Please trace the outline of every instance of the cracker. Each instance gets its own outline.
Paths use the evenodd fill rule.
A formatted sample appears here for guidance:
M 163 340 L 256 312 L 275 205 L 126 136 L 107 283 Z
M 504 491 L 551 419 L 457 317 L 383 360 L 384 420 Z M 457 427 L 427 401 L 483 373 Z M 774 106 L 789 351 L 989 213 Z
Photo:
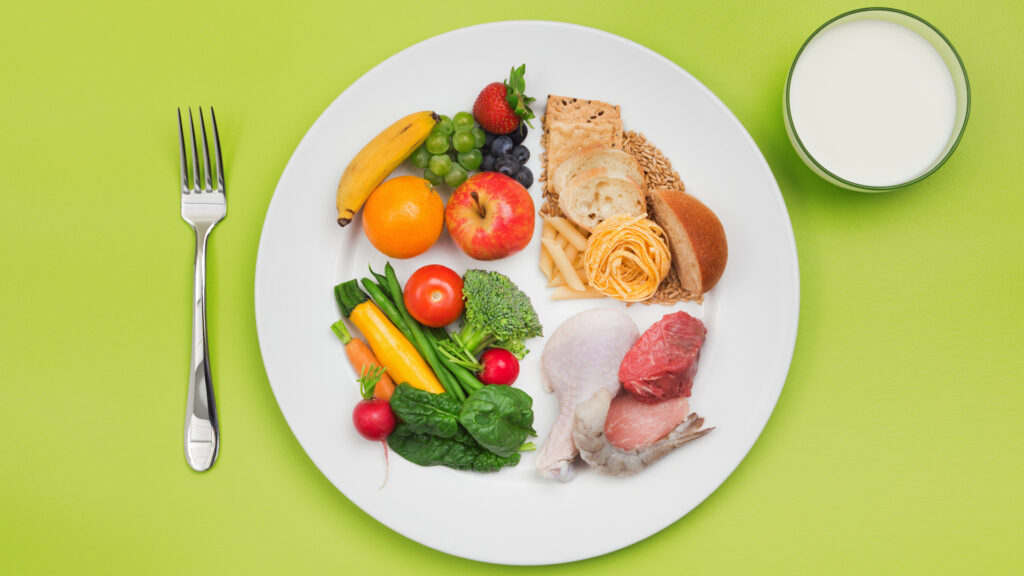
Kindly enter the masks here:
M 546 179 L 564 159 L 581 150 L 594 147 L 621 148 L 623 139 L 622 120 L 619 106 L 595 100 L 589 100 L 553 95 L 549 95 L 543 120 L 546 157 L 546 168 L 542 179 Z

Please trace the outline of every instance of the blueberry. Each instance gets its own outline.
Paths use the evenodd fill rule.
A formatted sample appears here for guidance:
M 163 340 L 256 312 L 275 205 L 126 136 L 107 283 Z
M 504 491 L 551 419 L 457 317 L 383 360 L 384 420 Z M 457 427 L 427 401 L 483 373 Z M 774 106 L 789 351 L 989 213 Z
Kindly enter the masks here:
M 498 157 L 494 163 L 494 171 L 498 172 L 510 177 L 514 176 L 520 168 L 519 164 L 515 160 L 511 155 L 506 154 Z
M 509 154 L 513 148 L 514 145 L 510 137 L 503 135 L 501 136 L 497 136 L 492 143 L 490 148 L 492 153 L 497 157 L 505 154 Z
M 520 165 L 524 165 L 530 157 L 530 153 L 529 149 L 524 146 L 520 144 L 513 147 L 511 154 L 517 161 Z
M 513 132 L 509 134 L 514 144 L 521 144 L 524 140 L 526 136 L 528 131 L 527 127 L 525 123 L 521 121 L 519 125 Z
M 490 172 L 494 170 L 495 159 L 493 155 L 489 153 L 483 154 L 481 163 L 479 167 L 479 172 Z
M 515 173 L 514 177 L 523 187 L 528 189 L 532 184 L 534 180 L 532 172 L 528 167 L 523 166 Z
M 497 135 L 485 130 L 485 141 L 483 147 L 483 151 L 490 150 L 492 144 Z

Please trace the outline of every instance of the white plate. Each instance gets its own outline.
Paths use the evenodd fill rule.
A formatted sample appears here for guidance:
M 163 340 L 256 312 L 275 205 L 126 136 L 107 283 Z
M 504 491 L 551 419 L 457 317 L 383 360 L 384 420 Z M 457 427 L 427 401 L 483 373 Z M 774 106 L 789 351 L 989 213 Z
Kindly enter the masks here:
M 684 516 L 717 488 L 747 454 L 769 418 L 785 381 L 796 337 L 799 295 L 796 247 L 785 205 L 767 164 L 743 126 L 711 92 L 684 70 L 651 50 L 611 34 L 579 26 L 544 22 L 505 22 L 460 29 L 419 43 L 376 66 L 342 93 L 311 127 L 287 164 L 268 209 L 260 242 L 256 273 L 255 309 L 260 346 L 271 386 L 289 426 L 314 463 L 345 496 L 375 519 L 419 543 L 462 557 L 504 564 L 545 564 L 572 561 L 607 553 L 645 538 Z M 358 396 L 354 373 L 328 326 L 340 316 L 331 292 L 335 283 L 366 275 L 367 262 L 380 271 L 386 259 L 366 242 L 358 221 L 343 229 L 335 224 L 335 189 L 347 161 L 381 129 L 409 111 L 432 109 L 450 115 L 469 108 L 484 84 L 504 78 L 511 66 L 527 62 L 527 92 L 536 97 L 535 110 L 540 117 L 548 93 L 620 103 L 625 128 L 644 132 L 671 160 L 688 187 L 720 216 L 728 237 L 730 257 L 723 279 L 701 305 L 628 307 L 642 330 L 666 313 L 682 308 L 703 319 L 708 328 L 691 404 L 717 430 L 676 451 L 634 478 L 607 478 L 585 469 L 566 485 L 541 479 L 534 470 L 532 452 L 518 466 L 492 475 L 416 466 L 393 454 L 387 485 L 381 488 L 385 468 L 381 446 L 358 437 L 349 418 Z M 624 306 L 612 301 L 550 302 L 537 265 L 540 233 L 522 253 L 484 266 L 461 255 L 445 232 L 438 244 L 417 259 L 394 262 L 401 281 L 422 264 L 440 262 L 460 272 L 473 267 L 493 268 L 509 274 L 531 296 L 548 335 L 567 317 L 586 308 Z M 545 340 L 536 339 L 516 384 L 533 396 L 540 444 L 556 415 L 556 398 L 540 389 L 539 355 Z M 528 137 L 533 173 L 540 174 L 538 129 Z M 535 183 L 530 192 L 539 201 L 541 186 Z

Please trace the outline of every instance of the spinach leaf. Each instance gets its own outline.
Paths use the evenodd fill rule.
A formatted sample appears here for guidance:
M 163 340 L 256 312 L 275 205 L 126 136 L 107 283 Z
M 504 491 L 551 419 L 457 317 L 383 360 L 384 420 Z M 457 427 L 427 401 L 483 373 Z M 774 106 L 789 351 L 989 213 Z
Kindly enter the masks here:
M 414 432 L 437 436 L 443 438 L 451 438 L 457 434 L 460 407 L 459 402 L 449 394 L 435 394 L 415 388 L 407 383 L 401 383 L 396 388 L 390 400 L 392 410 L 396 416 L 407 424 Z
M 458 420 L 480 445 L 501 457 L 510 457 L 517 452 L 528 436 L 537 436 L 532 426 L 534 418 L 532 407 L 532 398 L 521 390 L 510 386 L 490 385 L 473 392 L 464 402 Z
M 399 423 L 388 438 L 388 445 L 393 451 L 409 461 L 422 466 L 442 465 L 461 470 L 470 470 L 482 472 L 494 472 L 505 466 L 515 466 L 521 460 L 518 452 L 508 457 L 498 456 L 481 447 L 462 427 L 457 427 L 455 435 L 447 439 L 428 434 L 416 432 L 413 427 L 405 423 Z

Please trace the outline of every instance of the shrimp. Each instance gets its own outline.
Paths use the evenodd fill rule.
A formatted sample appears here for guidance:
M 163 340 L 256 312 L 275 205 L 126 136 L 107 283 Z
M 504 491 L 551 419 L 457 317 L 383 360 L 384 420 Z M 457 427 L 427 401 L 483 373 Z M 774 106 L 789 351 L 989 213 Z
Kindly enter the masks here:
M 706 434 L 715 428 L 703 428 L 704 419 L 695 413 L 690 413 L 683 422 L 661 439 L 653 443 L 630 450 L 625 450 L 610 443 L 605 436 L 604 427 L 613 396 L 608 390 L 600 388 L 590 399 L 576 406 L 573 439 L 583 460 L 600 473 L 615 476 L 627 476 L 635 474 L 665 456 L 675 448 Z

